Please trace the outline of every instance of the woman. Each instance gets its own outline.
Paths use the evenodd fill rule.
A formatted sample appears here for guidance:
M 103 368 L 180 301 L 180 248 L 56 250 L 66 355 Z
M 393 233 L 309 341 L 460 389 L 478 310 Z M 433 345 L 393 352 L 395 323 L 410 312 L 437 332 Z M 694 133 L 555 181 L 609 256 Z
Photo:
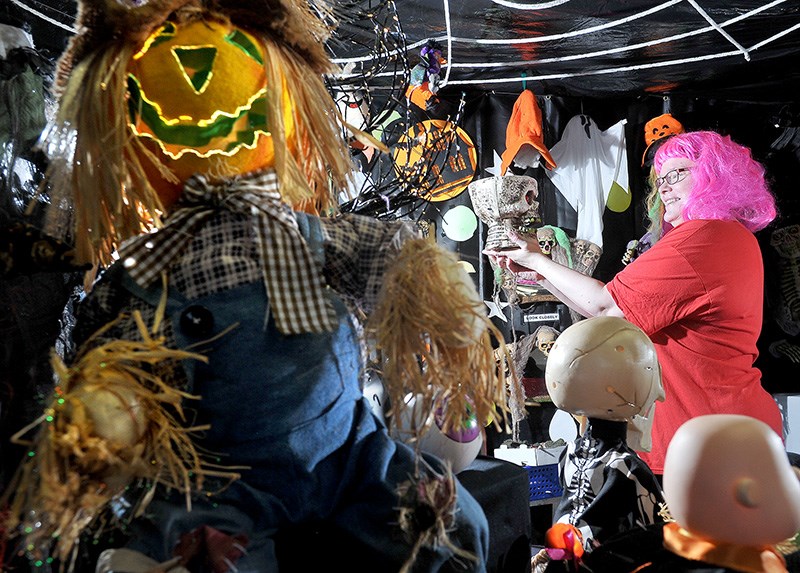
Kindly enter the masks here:
M 762 326 L 763 284 L 763 264 L 760 249 L 753 233 L 767 226 L 776 216 L 775 201 L 766 184 L 764 168 L 753 159 L 749 150 L 714 132 L 702 131 L 674 135 L 659 148 L 654 163 L 658 176 L 655 182 L 664 206 L 664 221 L 672 226 L 660 240 L 606 284 L 556 263 L 541 253 L 536 240 L 512 234 L 518 249 L 485 253 L 514 272 L 531 273 L 555 296 L 584 316 L 621 316 L 643 329 L 654 342 L 662 368 L 666 400 L 655 409 L 652 451 L 641 455 L 656 475 L 662 475 L 665 450 L 678 427 L 690 418 L 711 413 L 744 414 L 764 421 L 780 436 L 782 432 L 781 415 L 773 398 L 762 388 L 760 371 L 753 366 L 757 353 L 756 342 Z

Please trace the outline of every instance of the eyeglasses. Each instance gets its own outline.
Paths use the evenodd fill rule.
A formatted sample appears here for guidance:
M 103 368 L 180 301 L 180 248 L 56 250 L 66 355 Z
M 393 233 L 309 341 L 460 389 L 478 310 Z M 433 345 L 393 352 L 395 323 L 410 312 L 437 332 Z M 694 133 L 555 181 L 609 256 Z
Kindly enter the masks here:
M 677 168 L 667 172 L 664 176 L 656 178 L 655 183 L 655 188 L 659 190 L 663 183 L 666 182 L 671 185 L 683 180 L 686 176 L 690 170 L 689 168 Z

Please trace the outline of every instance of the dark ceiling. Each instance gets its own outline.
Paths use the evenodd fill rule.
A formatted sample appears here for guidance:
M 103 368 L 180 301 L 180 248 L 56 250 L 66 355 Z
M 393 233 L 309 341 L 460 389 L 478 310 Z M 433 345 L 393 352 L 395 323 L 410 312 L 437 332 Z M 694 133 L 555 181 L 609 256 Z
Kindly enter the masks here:
M 441 42 L 449 64 L 443 71 L 446 88 L 465 91 L 522 89 L 523 84 L 539 94 L 601 97 L 652 94 L 691 94 L 747 100 L 783 102 L 797 101 L 800 84 L 800 3 L 796 0 L 666 0 L 658 3 L 651 0 L 554 0 L 539 2 L 528 0 L 401 0 L 351 0 L 337 3 L 340 12 L 384 10 L 396 7 L 411 66 L 418 60 L 419 48 L 430 38 Z M 2 0 L 0 21 L 29 28 L 37 47 L 57 57 L 71 33 L 76 5 L 74 0 Z M 370 48 L 334 46 L 334 51 L 343 58 L 371 58 Z
M 651 0 L 558 0 L 545 2 L 493 0 L 400 0 L 397 4 L 412 63 L 421 43 L 431 37 L 443 44 L 449 64 L 448 85 L 467 91 L 474 89 L 520 89 L 523 83 L 538 94 L 586 96 L 627 96 L 645 93 L 676 93 L 780 101 L 797 101 L 800 84 L 800 5 L 799 1 L 735 0 L 669 0 L 657 3 Z

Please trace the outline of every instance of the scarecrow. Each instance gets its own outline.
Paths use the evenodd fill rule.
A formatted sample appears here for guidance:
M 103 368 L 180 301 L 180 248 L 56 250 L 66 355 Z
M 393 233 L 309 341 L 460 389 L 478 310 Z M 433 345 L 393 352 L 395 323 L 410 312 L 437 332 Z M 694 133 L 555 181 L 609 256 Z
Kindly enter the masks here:
M 411 391 L 432 409 L 442 408 L 446 430 L 460 424 L 468 405 L 479 420 L 505 423 L 505 382 L 491 346 L 502 338 L 486 317 L 474 286 L 453 255 L 418 235 L 411 223 L 337 214 L 337 197 L 353 170 L 335 106 L 321 78 L 334 70 L 324 47 L 333 21 L 324 3 L 292 0 L 85 0 L 79 3 L 79 32 L 58 64 L 59 117 L 43 141 L 50 156 L 51 231 L 72 232 L 78 257 L 102 269 L 79 308 L 74 335 L 77 354 L 60 366 L 59 394 L 42 419 L 18 485 L 5 494 L 10 510 L 5 526 L 31 560 L 73 566 L 81 538 L 110 520 L 123 523 L 126 541 L 102 554 L 105 570 L 115 570 L 114 557 L 140 556 L 147 568 L 256 572 L 277 571 L 276 535 L 301 524 L 326 522 L 353 544 L 346 552 L 350 569 L 434 571 L 455 564 L 467 570 L 483 571 L 489 533 L 482 509 L 443 464 L 393 440 L 362 394 L 365 355 L 373 355 L 389 394 L 390 420 Z M 102 420 L 135 419 L 133 432 L 117 437 Z M 86 387 L 107 389 L 114 398 L 98 405 Z M 349 125 L 355 136 L 379 147 L 368 135 Z M 64 484 L 83 495 L 61 488 L 55 500 L 51 484 Z

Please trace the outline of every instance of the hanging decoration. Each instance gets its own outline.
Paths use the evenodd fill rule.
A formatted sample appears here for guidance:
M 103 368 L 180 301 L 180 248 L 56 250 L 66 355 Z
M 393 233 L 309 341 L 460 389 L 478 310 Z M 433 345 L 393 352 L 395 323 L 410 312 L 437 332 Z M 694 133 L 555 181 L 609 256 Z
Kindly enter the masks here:
M 410 101 L 420 109 L 430 113 L 435 113 L 441 102 L 437 95 L 441 84 L 440 72 L 446 61 L 442 53 L 442 46 L 436 40 L 428 40 L 420 51 L 420 61 L 411 71 L 410 83 L 405 94 Z
M 340 110 L 349 110 L 350 114 L 354 113 L 362 125 L 347 122 L 381 139 L 380 134 L 374 132 L 401 111 L 404 104 L 404 90 L 409 81 L 410 74 L 405 35 L 401 27 L 396 5 L 393 0 L 382 0 L 362 6 L 363 2 L 351 1 L 338 2 L 331 7 L 332 15 L 338 22 L 338 26 L 327 43 L 333 62 L 342 67 L 341 73 L 326 76 L 325 81 L 328 89 Z M 353 115 L 345 114 L 345 119 L 353 119 Z
M 442 217 L 442 229 L 445 235 L 452 240 L 458 242 L 465 241 L 471 238 L 477 228 L 477 218 L 474 212 L 468 207 L 464 205 L 458 205 L 448 210 Z
M 380 219 L 417 218 L 421 211 L 432 201 L 443 201 L 456 196 L 464 190 L 474 175 L 477 164 L 477 153 L 471 138 L 460 126 L 465 101 L 462 95 L 454 115 L 445 120 L 427 119 L 420 122 L 415 121 L 408 107 L 394 111 L 375 132 L 389 148 L 389 154 L 374 153 L 364 167 L 364 172 L 367 176 L 354 198 L 340 205 L 341 211 L 371 216 Z
M 424 121 L 412 126 L 400 140 L 393 152 L 394 165 L 402 178 L 417 179 L 426 170 L 430 170 L 434 177 L 428 179 L 425 185 L 418 187 L 417 193 L 424 199 L 434 202 L 449 200 L 455 197 L 465 190 L 474 176 L 477 163 L 477 155 L 474 144 L 468 134 L 454 123 L 449 121 L 433 119 Z
M 525 89 L 515 102 L 506 132 L 506 148 L 502 155 L 501 175 L 505 175 L 512 164 L 524 168 L 538 166 L 540 158 L 544 160 L 545 167 L 553 170 L 557 164 L 544 144 L 542 114 L 533 91 Z

